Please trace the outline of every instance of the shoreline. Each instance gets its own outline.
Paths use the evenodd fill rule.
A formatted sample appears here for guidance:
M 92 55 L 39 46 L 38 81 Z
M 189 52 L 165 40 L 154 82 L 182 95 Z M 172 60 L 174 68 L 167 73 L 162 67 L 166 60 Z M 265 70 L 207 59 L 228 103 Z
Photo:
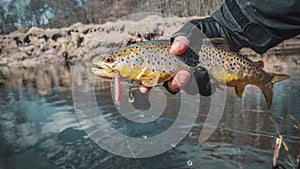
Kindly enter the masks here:
M 98 54 L 103 53 L 113 48 L 147 40 L 168 39 L 176 31 L 184 25 L 188 21 L 196 17 L 181 18 L 179 17 L 163 17 L 156 15 L 151 15 L 147 16 L 141 16 L 141 18 L 129 20 L 118 20 L 114 22 L 108 22 L 104 24 L 92 24 L 86 25 L 78 23 L 66 28 L 56 29 L 45 29 L 33 27 L 25 33 L 21 32 L 14 32 L 4 35 L 0 35 L 0 67 L 32 67 L 43 64 L 56 63 L 73 63 L 77 61 L 85 61 Z M 297 65 L 300 64 L 300 36 L 295 37 L 285 41 L 273 48 L 263 55 L 259 55 L 249 49 L 242 49 L 240 54 L 256 59 L 263 60 L 270 63 L 274 63 L 278 64 L 282 62 L 286 62 Z

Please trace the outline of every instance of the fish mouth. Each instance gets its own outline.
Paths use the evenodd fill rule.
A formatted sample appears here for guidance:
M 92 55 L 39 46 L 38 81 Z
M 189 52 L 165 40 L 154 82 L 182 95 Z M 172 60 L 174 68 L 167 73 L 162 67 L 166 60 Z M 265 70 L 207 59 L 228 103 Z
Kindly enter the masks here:
M 114 73 L 113 69 L 112 69 L 108 66 L 103 64 L 99 64 L 93 63 L 93 67 L 91 68 L 91 72 L 96 75 L 102 78 L 106 78 L 111 79 L 114 77 Z

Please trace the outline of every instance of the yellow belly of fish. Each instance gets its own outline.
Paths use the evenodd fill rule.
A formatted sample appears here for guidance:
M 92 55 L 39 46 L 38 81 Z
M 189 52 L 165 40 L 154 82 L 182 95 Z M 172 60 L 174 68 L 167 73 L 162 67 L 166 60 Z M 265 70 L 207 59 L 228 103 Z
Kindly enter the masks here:
M 234 87 L 238 85 L 239 84 L 235 84 L 239 81 L 243 80 L 244 76 L 241 73 L 237 72 L 230 72 L 227 70 L 222 70 L 224 71 L 220 71 L 218 72 L 212 73 L 212 75 L 214 79 L 215 80 L 219 83 L 224 85 Z

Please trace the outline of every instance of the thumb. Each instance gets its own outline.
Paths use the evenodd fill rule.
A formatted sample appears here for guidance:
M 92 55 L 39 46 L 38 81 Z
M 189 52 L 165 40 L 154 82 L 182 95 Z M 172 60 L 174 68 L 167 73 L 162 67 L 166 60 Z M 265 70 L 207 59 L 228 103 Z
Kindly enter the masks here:
M 170 52 L 173 54 L 178 55 L 184 53 L 187 48 L 188 48 L 189 44 L 189 39 L 188 41 L 187 37 L 183 36 L 179 36 L 175 38 L 170 49 Z

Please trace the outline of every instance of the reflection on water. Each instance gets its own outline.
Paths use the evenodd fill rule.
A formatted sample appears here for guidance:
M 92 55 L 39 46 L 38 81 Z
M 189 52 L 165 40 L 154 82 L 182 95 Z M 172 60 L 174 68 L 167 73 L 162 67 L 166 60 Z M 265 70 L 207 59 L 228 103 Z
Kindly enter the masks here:
M 288 147 L 288 151 L 281 149 L 278 162 L 289 168 L 296 168 L 297 164 L 296 158 L 300 151 L 300 107 L 299 103 L 300 95 L 300 67 L 293 66 L 283 69 L 284 73 L 288 73 L 292 78 L 274 85 L 274 98 L 271 110 L 266 110 L 265 101 L 258 88 L 250 86 L 246 90 L 242 100 L 238 99 L 235 95 L 233 89 L 228 89 L 226 97 L 226 107 L 220 123 L 217 129 L 206 143 L 198 144 L 198 137 L 205 121 L 209 107 L 210 97 L 203 97 L 199 107 L 200 111 L 195 124 L 191 131 L 181 142 L 165 153 L 153 157 L 141 159 L 131 159 L 114 155 L 100 148 L 92 141 L 88 137 L 79 124 L 73 107 L 71 85 L 74 66 L 50 65 L 28 69 L 16 68 L 12 69 L 4 68 L 0 70 L 0 168 L 6 169 L 75 168 L 150 168 L 232 168 L 271 168 L 275 139 L 279 134 L 283 135 L 284 140 Z M 172 95 L 165 92 L 168 99 L 166 111 L 156 120 L 148 124 L 137 124 L 127 120 L 115 110 L 111 96 L 110 81 L 97 78 L 96 85 L 96 94 L 99 104 L 104 112 L 105 118 L 115 129 L 124 134 L 125 132 L 132 137 L 149 137 L 154 136 L 166 130 L 173 124 L 177 117 L 178 103 L 178 95 Z M 143 95 L 134 90 L 135 99 L 134 106 L 140 109 L 148 109 L 149 105 L 147 95 Z M 87 71 L 87 66 L 82 68 Z M 118 143 L 123 146 L 126 143 Z

